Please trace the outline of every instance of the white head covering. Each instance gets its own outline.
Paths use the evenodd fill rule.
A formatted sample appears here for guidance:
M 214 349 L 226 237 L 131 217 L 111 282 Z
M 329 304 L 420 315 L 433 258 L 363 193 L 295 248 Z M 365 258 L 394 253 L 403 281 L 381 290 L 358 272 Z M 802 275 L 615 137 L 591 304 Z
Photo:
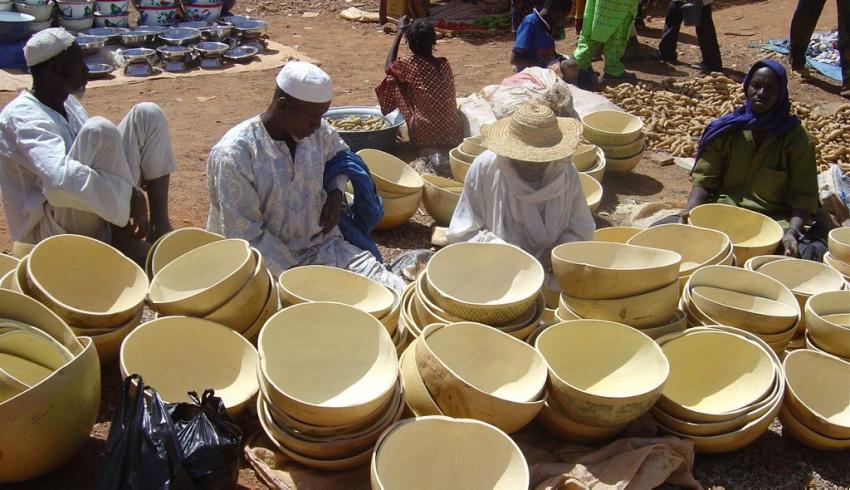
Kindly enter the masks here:
M 32 67 L 48 60 L 58 55 L 64 51 L 75 42 L 75 37 L 63 28 L 48 28 L 33 35 L 29 40 L 24 47 L 24 55 L 27 66 Z
M 302 101 L 316 103 L 326 103 L 332 101 L 333 91 L 332 82 L 328 74 L 318 67 L 309 63 L 298 61 L 289 61 L 277 75 L 276 82 L 279 88 L 287 94 Z

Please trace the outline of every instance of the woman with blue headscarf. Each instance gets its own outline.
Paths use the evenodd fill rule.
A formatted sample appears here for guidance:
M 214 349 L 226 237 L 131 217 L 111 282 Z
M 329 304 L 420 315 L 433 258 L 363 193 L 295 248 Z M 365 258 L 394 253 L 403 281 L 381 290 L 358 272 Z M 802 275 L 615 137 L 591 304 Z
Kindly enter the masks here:
M 792 114 L 788 92 L 786 71 L 780 63 L 772 60 L 764 60 L 756 63 L 745 78 L 743 86 L 746 99 L 743 107 L 710 123 L 704 132 L 698 147 L 693 175 L 693 185 L 688 202 L 688 210 L 708 202 L 716 202 L 741 207 L 770 216 L 786 229 L 781 244 L 786 255 L 820 261 L 826 249 L 827 222 L 812 222 L 819 205 L 815 149 L 810 136 L 798 118 Z M 686 221 L 686 211 L 681 220 Z

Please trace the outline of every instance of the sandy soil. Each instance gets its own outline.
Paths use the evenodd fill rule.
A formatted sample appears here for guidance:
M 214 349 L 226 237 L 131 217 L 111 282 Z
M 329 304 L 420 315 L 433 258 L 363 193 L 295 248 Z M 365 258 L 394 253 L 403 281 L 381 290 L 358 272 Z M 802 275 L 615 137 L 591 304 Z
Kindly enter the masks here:
M 233 125 L 261 111 L 272 96 L 274 72 L 266 72 L 148 81 L 140 84 L 89 90 L 84 101 L 90 113 L 118 121 L 133 104 L 146 100 L 159 104 L 168 115 L 180 168 L 173 177 L 170 204 L 174 226 L 204 226 L 208 206 L 204 163 L 210 147 Z M 287 44 L 322 62 L 322 66 L 335 78 L 336 92 L 335 105 L 375 104 L 374 88 L 382 76 L 382 65 L 392 38 L 375 26 L 341 21 L 332 10 L 355 4 L 340 0 L 312 2 L 293 0 L 243 0 L 237 9 L 261 15 L 271 23 L 270 38 Z M 731 455 L 697 457 L 695 473 L 706 486 L 751 487 L 850 486 L 850 469 L 845 455 L 819 453 L 805 448 L 782 436 L 777 422 L 771 431 L 747 449 Z M 795 0 L 716 0 L 715 21 L 729 76 L 741 78 L 753 62 L 766 54 L 746 48 L 748 42 L 786 36 Z M 458 95 L 464 95 L 512 74 L 508 59 L 512 38 L 503 34 L 477 38 L 440 40 L 438 53 L 451 61 L 455 74 Z M 599 214 L 612 212 L 620 203 L 683 200 L 690 188 L 686 173 L 675 166 L 659 167 L 645 159 L 632 174 L 623 176 L 607 175 L 604 182 L 605 196 Z M 103 405 L 89 443 L 72 462 L 51 475 L 17 488 L 91 488 L 94 484 L 96 459 L 106 436 L 119 385 L 118 367 L 114 364 L 104 367 Z M 432 220 L 420 212 L 411 222 L 392 232 L 377 233 L 377 238 L 388 258 L 404 249 L 428 247 Z M 791 84 L 791 95 L 797 99 L 822 104 L 841 103 L 837 84 L 820 79 L 806 83 L 795 77 Z M 667 66 L 646 60 L 627 65 L 643 80 L 656 82 L 668 77 L 689 77 L 697 73 L 686 65 Z M 640 38 L 647 53 L 660 37 L 665 1 L 649 12 L 654 16 Z M 693 30 L 685 28 L 680 40 L 680 61 L 690 63 L 700 61 Z M 817 30 L 833 28 L 836 19 L 835 2 L 828 2 Z M 8 251 L 12 248 L 4 217 L 0 212 L 0 250 Z M 249 488 L 262 487 L 248 468 L 240 473 L 240 485 Z M 572 31 L 558 49 L 569 54 L 575 41 Z M 300 17 L 305 8 L 323 12 L 317 17 Z M 0 104 L 6 104 L 15 94 L 0 92 Z M 247 429 L 254 426 L 248 419 L 241 422 Z M 402 147 L 399 154 L 410 155 Z

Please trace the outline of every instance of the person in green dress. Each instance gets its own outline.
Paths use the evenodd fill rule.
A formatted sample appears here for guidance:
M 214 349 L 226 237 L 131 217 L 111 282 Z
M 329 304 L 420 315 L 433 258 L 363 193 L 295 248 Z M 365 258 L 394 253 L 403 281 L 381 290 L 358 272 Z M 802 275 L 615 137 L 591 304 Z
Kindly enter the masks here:
M 779 62 L 764 59 L 753 66 L 744 81 L 745 104 L 735 112 L 721 117 L 711 123 L 704 132 L 698 147 L 693 175 L 693 186 L 689 196 L 687 210 L 681 216 L 681 221 L 686 222 L 689 211 L 698 205 L 713 202 L 737 206 L 764 214 L 776 220 L 785 229 L 780 252 L 790 256 L 820 261 L 826 250 L 826 237 L 829 230 L 828 219 L 817 219 L 819 204 L 815 149 L 811 137 L 799 119 L 791 114 L 791 103 L 788 95 L 786 71 Z
M 629 33 L 636 15 L 639 0 L 586 0 L 577 47 L 574 53 L 574 57 L 583 71 L 590 71 L 593 57 L 602 48 L 604 63 L 604 79 L 629 81 L 637 79 L 635 74 L 626 71 L 621 60 L 626 49 L 629 37 Z

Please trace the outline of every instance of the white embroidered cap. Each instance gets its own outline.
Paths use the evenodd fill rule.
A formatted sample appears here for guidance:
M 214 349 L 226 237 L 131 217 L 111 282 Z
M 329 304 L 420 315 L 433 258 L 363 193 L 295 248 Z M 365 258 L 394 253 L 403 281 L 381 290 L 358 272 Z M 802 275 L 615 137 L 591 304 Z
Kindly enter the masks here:
M 309 63 L 297 61 L 289 61 L 282 69 L 277 76 L 276 81 L 279 88 L 287 94 L 302 101 L 314 103 L 326 103 L 332 101 L 333 91 L 332 82 L 328 74 L 318 67 Z
M 24 47 L 24 55 L 27 66 L 32 67 L 48 60 L 63 52 L 75 42 L 75 36 L 63 28 L 49 28 L 36 33 L 29 39 Z

